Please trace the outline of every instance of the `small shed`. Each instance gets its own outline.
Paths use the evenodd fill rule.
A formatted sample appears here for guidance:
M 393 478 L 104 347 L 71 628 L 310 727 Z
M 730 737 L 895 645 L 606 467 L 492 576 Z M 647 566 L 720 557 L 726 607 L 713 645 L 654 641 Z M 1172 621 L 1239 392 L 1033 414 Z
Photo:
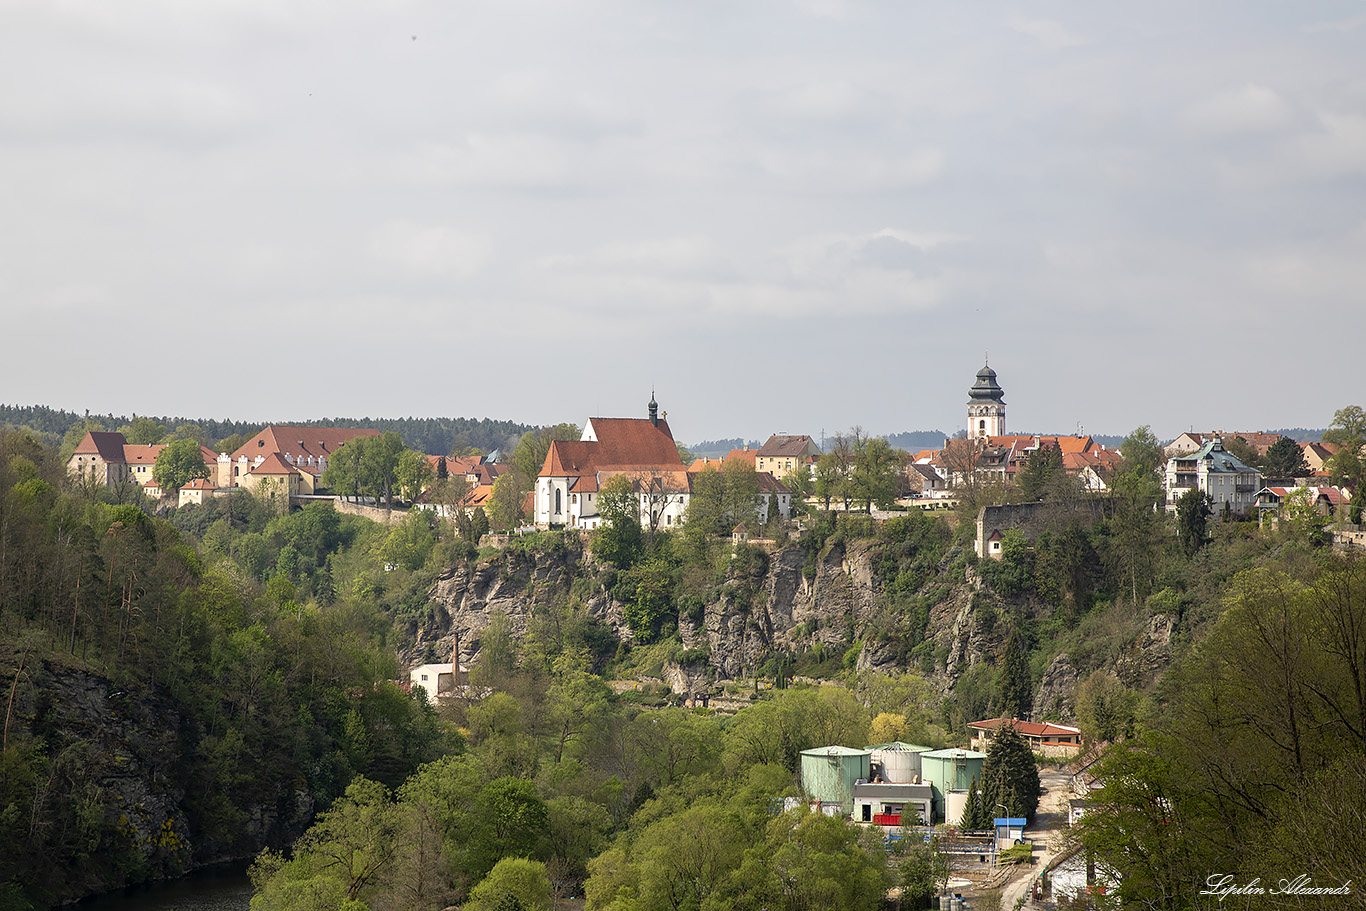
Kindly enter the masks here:
M 871 823 L 888 827 L 926 825 L 931 818 L 933 802 L 932 787 L 927 784 L 897 783 L 874 783 L 861 781 L 854 784 L 852 795 L 854 809 L 853 817 L 856 822 Z
M 853 789 L 856 782 L 869 780 L 870 775 L 871 751 L 837 746 L 829 746 L 804 751 L 800 754 L 802 788 L 811 798 L 825 804 L 839 804 L 848 815 L 853 811 Z
M 998 851 L 1010 847 L 1023 839 L 1026 822 L 1026 818 L 1006 817 L 1002 818 L 995 818 L 994 822 Z

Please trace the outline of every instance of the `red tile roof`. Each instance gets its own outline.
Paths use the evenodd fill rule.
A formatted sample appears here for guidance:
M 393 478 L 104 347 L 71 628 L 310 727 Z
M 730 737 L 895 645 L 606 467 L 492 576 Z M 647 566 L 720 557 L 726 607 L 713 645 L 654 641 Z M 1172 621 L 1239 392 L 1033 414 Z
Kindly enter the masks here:
M 969 727 L 982 732 L 994 732 L 1004 726 L 1012 726 L 1022 735 L 1032 737 L 1076 736 L 1081 734 L 1080 728 L 1056 724 L 1048 722 L 1037 723 L 1005 718 L 995 718 L 986 720 L 969 723 Z
M 297 469 L 286 462 L 281 454 L 277 452 L 273 452 L 264 458 L 262 462 L 251 469 L 248 473 L 256 475 L 280 475 L 301 474 Z
M 805 435 L 778 435 L 774 434 L 757 450 L 757 454 L 766 457 L 805 457 L 809 451 L 817 448 L 809 436 Z
M 124 435 L 118 432 L 96 431 L 88 431 L 76 448 L 75 454 L 87 455 L 91 454 L 98 455 L 103 462 L 110 463 L 118 463 L 124 461 L 124 448 L 127 444 Z
M 295 425 L 270 425 L 263 429 L 232 454 L 234 460 L 244 456 L 249 459 L 275 452 L 300 457 L 328 458 L 340 447 L 353 439 L 380 435 L 380 431 L 373 429 L 293 426 Z
M 543 477 L 584 477 L 610 471 L 685 471 L 677 447 L 665 422 L 661 420 L 657 426 L 646 419 L 589 418 L 584 435 L 592 435 L 595 439 L 552 442 L 540 472 Z M 601 483 L 598 477 L 593 483 Z

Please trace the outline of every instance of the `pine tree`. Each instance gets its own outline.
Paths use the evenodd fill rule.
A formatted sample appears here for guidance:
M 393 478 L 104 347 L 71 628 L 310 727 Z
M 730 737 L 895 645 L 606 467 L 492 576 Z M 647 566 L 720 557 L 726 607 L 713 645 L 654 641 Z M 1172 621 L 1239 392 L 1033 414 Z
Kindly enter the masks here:
M 987 821 L 983 797 L 980 791 L 977 776 L 974 775 L 971 782 L 969 793 L 963 813 L 961 824 L 964 829 L 971 831 L 975 831 L 987 828 Z
M 983 768 L 983 804 L 994 812 L 996 803 L 1004 806 L 1009 816 L 1033 819 L 1039 802 L 1041 785 L 1037 764 L 1028 743 L 1013 726 L 1006 725 L 997 730 L 989 746 Z
M 1026 719 L 1032 709 L 1032 682 L 1029 665 L 1026 642 L 1017 617 L 1008 636 L 1003 657 L 1000 690 L 1000 718 Z

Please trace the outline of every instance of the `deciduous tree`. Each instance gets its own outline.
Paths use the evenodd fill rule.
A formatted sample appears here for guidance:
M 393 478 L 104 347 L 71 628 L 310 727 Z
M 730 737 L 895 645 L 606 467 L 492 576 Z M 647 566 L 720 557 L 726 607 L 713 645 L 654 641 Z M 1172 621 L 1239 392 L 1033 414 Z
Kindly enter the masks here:
M 200 445 L 195 439 L 181 439 L 166 445 L 156 457 L 153 473 L 154 478 L 164 491 L 177 492 L 186 484 L 195 479 L 208 477 L 209 471 L 204 459 Z

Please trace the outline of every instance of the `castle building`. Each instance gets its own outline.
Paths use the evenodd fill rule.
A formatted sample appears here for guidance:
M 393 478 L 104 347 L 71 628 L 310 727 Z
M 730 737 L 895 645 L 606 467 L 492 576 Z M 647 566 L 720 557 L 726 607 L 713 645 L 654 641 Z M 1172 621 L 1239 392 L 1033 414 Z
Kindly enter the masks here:
M 997 374 L 987 364 L 976 373 L 976 381 L 969 391 L 969 400 L 967 404 L 967 421 L 968 437 L 976 439 L 1003 436 L 1005 432 L 1005 403 L 1003 399 L 1003 389 L 997 384 Z

